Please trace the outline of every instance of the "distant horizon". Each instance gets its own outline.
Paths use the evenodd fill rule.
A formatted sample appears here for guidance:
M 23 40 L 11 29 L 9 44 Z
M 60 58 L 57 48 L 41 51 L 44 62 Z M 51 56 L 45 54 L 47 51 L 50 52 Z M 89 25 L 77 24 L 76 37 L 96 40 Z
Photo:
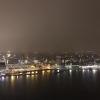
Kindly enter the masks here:
M 59 53 L 57 54 L 62 53 L 66 53 L 64 54 L 69 53 L 93 53 L 100 54 L 100 52 L 95 50 L 96 51 L 92 50 L 88 50 L 84 51 L 86 50 L 82 51 L 84 50 L 80 51 L 73 51 L 75 50 L 66 51 L 68 50 L 64 51 L 21 51 L 7 50 L 3 50 L 1 51 L 0 49 L 0 53 L 5 53 L 9 52 L 14 53 L 31 53 L 29 54 L 33 53 L 36 54 L 40 53 L 41 54 L 42 53 L 47 54 L 45 53 L 50 54 L 52 54 Z

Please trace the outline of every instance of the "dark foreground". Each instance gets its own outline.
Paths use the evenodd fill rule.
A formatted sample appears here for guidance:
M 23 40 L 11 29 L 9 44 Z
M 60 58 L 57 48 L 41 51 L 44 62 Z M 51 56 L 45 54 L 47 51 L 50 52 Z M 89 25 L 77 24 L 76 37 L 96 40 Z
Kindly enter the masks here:
M 56 99 L 65 100 L 74 100 L 81 99 L 88 100 L 95 99 L 93 100 L 100 99 L 100 71 L 64 71 L 57 71 L 49 70 L 45 72 L 43 71 L 38 72 L 38 74 L 36 75 L 13 76 L 5 77 L 0 78 L 0 100 L 36 100 L 38 99 L 43 100 L 58 100 Z

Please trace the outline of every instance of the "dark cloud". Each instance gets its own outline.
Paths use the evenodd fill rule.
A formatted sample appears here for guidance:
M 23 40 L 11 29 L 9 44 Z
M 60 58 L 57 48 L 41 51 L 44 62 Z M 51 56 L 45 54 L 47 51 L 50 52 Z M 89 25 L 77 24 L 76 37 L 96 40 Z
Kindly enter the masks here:
M 0 3 L 0 49 L 3 50 L 7 50 L 9 49 L 19 51 L 59 51 L 76 50 L 74 51 L 81 50 L 95 50 L 100 51 L 100 47 L 99 42 L 100 44 L 100 15 L 99 10 L 100 12 L 99 0 L 1 0 Z

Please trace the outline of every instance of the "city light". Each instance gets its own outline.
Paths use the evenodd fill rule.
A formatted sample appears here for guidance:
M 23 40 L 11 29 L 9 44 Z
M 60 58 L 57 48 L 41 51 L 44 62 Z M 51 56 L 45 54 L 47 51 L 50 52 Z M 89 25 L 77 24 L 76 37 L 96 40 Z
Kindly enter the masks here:
M 43 69 L 42 72 L 43 76 L 45 72 Z
M 22 75 L 24 73 L 21 72 L 18 74 Z
M 28 72 L 25 74 L 30 74 L 30 72 Z
M 12 80 L 14 80 L 14 76 L 12 74 L 11 79 Z
M 17 78 L 18 80 L 18 75 Z
M 31 75 L 31 78 L 34 79 L 34 75 Z
M 1 77 L 2 81 L 6 78 L 4 76 Z
M 31 68 L 35 68 L 36 67 L 32 65 Z
M 31 73 L 34 74 L 33 70 Z
M 59 73 L 60 71 L 58 68 L 57 72 Z
M 94 75 L 96 72 L 96 70 L 94 68 L 93 71 Z
M 51 70 L 57 70 L 58 74 L 60 71 L 60 70 L 64 69 L 65 70 L 69 70 L 70 74 L 74 68 L 74 71 L 75 69 L 77 73 L 78 71 L 82 70 L 82 72 L 88 71 L 89 73 L 92 69 L 94 74 L 95 72 L 95 70 L 100 69 L 100 65 L 93 62 L 91 62 L 90 58 L 93 57 L 91 58 L 95 60 L 93 56 L 93 55 L 87 58 L 88 60 L 88 62 L 86 62 L 86 63 L 82 65 L 82 63 L 80 66 L 81 61 L 85 61 L 80 54 L 78 55 L 79 54 L 75 55 L 81 59 L 77 59 L 75 58 L 74 60 L 74 55 L 71 55 L 71 56 L 65 54 L 64 56 L 57 56 L 56 60 L 55 57 L 49 60 L 50 59 L 43 57 L 45 58 L 40 57 L 36 58 L 38 57 L 29 57 L 27 54 L 27 58 L 24 58 L 20 56 L 21 57 L 17 58 L 17 54 L 11 52 L 7 52 L 6 57 L 5 55 L 1 56 L 3 57 L 1 58 L 5 60 L 3 61 L 6 67 L 5 70 L 0 70 L 0 74 L 1 76 L 12 75 L 17 75 L 32 74 L 37 74 L 39 70 L 43 69 L 42 73 L 46 72 L 45 71 L 49 73 L 50 73 Z M 74 62 L 77 62 L 77 64 L 76 66 Z M 70 57 L 72 58 L 73 57 L 72 61 L 71 59 L 70 61 Z M 83 55 L 85 56 L 87 57 L 87 55 Z M 2 64 L 2 60 L 0 60 L 1 62 Z M 66 58 L 65 56 L 66 55 Z M 28 63 L 25 63 L 26 62 Z
M 82 71 L 85 72 L 84 68 Z
M 35 71 L 36 75 L 38 72 L 39 71 Z
M 29 78 L 29 75 L 26 75 L 27 78 Z
M 50 70 L 47 70 L 47 73 L 50 73 Z
M 70 68 L 69 72 L 71 73 L 72 71 Z

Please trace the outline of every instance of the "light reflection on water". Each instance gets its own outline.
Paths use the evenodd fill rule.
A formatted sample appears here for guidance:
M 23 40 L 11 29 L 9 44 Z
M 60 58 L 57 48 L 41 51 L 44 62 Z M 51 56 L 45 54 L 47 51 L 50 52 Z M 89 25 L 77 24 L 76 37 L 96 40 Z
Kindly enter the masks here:
M 48 70 L 38 71 L 36 74 L 35 71 L 32 75 L 32 72 L 30 75 L 26 75 L 12 76 L 0 77 L 0 95 L 3 94 L 12 95 L 10 96 L 15 96 L 15 99 L 18 96 L 25 96 L 27 95 L 33 97 L 38 96 L 38 97 L 42 95 L 42 93 L 44 97 L 45 93 L 46 95 L 51 96 L 49 93 L 53 94 L 55 93 L 59 94 L 57 95 L 58 97 L 60 93 L 61 94 L 64 94 L 66 91 L 66 96 L 70 91 L 71 95 L 75 95 L 74 94 L 79 96 L 80 90 L 85 91 L 93 91 L 98 89 L 99 90 L 96 86 L 100 83 L 99 78 L 100 71 L 98 70 L 65 70 L 60 70 L 59 68 L 59 71 L 55 70 Z M 46 94 L 47 92 L 48 94 Z
M 29 77 L 30 79 L 30 75 L 26 75 L 27 80 Z
M 16 79 L 16 76 L 11 75 L 13 76 L 10 77 L 11 87 L 14 88 Z
M 72 76 L 72 70 L 70 68 L 69 72 L 70 74 L 70 79 Z
M 87 84 L 88 83 L 92 84 L 90 83 L 95 84 L 96 84 L 97 79 L 98 75 L 98 71 L 96 70 L 84 70 L 82 74 L 82 77 L 83 83 Z
M 4 81 L 5 77 L 3 76 L 2 75 L 1 80 Z
M 84 69 L 80 71 L 81 70 L 73 70 L 69 69 L 71 70 L 66 70 L 65 72 L 64 70 L 61 72 L 65 73 L 66 71 L 66 76 L 68 72 L 72 77 L 74 71 L 76 73 L 82 72 L 80 73 L 83 74 L 83 75 L 86 74 L 88 75 L 93 74 L 94 77 L 96 75 L 98 71 L 96 70 L 84 70 Z M 53 74 L 56 72 L 60 74 L 63 74 L 60 72 L 62 71 L 58 69 L 57 71 L 55 70 L 46 70 L 48 71 L 42 70 L 41 73 L 42 76 L 46 75 L 50 75 L 50 73 Z M 16 75 L 18 76 L 11 75 L 13 76 L 9 76 L 11 79 L 11 81 L 13 81 L 22 77 L 23 79 L 23 75 L 18 75 L 20 76 Z M 38 76 L 38 73 L 40 72 L 36 71 L 34 75 L 34 72 L 31 73 L 33 74 L 26 74 L 25 76 L 28 78 L 32 76 Z M 0 81 L 5 81 L 5 80 L 8 76 L 2 76 L 1 78 L 0 76 Z
M 42 74 L 44 77 L 45 72 L 43 69 Z
M 31 75 L 31 79 L 33 80 L 35 76 L 33 75 Z
M 61 82 L 73 82 L 72 80 L 74 79 L 74 83 L 76 81 L 78 81 L 76 80 L 81 81 L 82 79 L 82 83 L 86 85 L 88 84 L 89 87 L 91 83 L 94 84 L 96 84 L 97 79 L 99 71 L 95 70 L 76 70 L 78 71 L 74 70 L 50 70 L 44 71 L 45 70 L 38 72 L 39 71 L 35 72 L 38 74 L 25 75 L 13 76 L 0 77 L 0 87 L 1 87 L 5 90 L 7 90 L 9 86 L 10 89 L 11 87 L 11 91 L 12 89 L 14 93 L 14 88 L 15 90 L 16 86 L 21 86 L 23 85 L 29 87 L 27 86 L 31 87 L 30 86 L 34 87 L 38 85 L 35 84 L 40 84 L 41 82 L 44 83 L 47 81 L 55 81 L 55 79 L 58 83 Z M 32 84 L 34 85 L 31 85 Z
M 47 70 L 48 75 L 51 71 L 52 70 Z

